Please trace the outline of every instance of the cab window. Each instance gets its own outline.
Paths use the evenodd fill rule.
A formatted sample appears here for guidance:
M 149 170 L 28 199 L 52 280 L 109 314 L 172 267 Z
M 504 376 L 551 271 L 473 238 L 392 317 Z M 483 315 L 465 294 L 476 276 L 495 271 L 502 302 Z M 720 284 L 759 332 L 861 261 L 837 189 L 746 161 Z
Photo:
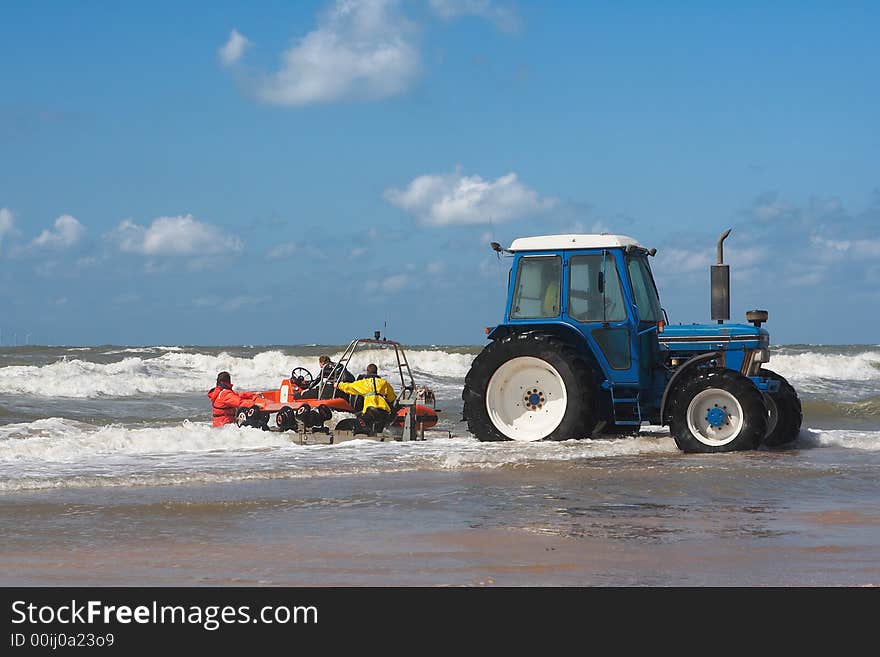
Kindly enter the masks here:
M 516 283 L 511 307 L 510 318 L 525 319 L 557 317 L 560 313 L 561 258 L 556 255 L 546 257 L 522 257 L 517 268 Z
M 570 278 L 568 314 L 578 322 L 621 322 L 627 319 L 625 306 L 615 260 L 611 255 L 596 254 L 572 256 L 570 260 Z

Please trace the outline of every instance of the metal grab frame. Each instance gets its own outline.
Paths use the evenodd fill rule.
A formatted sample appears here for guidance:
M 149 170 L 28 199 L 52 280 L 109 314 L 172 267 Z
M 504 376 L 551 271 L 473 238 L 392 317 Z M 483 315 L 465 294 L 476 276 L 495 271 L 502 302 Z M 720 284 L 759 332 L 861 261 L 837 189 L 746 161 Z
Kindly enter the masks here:
M 384 339 L 368 338 L 359 338 L 352 341 L 343 353 L 335 369 L 337 376 L 333 377 L 331 393 L 335 396 L 337 392 L 337 382 L 347 368 L 353 356 L 359 347 L 363 345 L 376 345 L 387 348 L 394 347 L 401 386 L 401 392 L 399 398 L 403 401 L 415 395 L 415 384 L 413 375 L 404 351 L 398 342 Z M 319 385 L 318 398 L 322 399 L 325 386 L 332 384 L 325 379 L 322 379 Z M 409 378 L 409 386 L 405 384 L 404 367 Z M 410 394 L 406 395 L 408 389 Z

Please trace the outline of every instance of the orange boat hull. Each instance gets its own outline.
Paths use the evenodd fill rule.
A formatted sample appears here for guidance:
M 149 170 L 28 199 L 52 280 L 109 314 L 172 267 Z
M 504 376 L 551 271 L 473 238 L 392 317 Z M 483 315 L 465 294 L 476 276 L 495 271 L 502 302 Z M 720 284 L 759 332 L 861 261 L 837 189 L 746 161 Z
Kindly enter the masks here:
M 418 430 L 430 428 L 436 425 L 438 420 L 437 411 L 430 407 L 418 404 L 415 405 L 416 417 L 418 421 Z M 406 410 L 402 409 L 397 412 L 391 426 L 399 427 L 403 426 Z
M 263 393 L 263 396 L 247 402 L 242 406 L 246 409 L 256 405 L 262 412 L 275 413 L 286 407 L 295 410 L 307 404 L 313 409 L 322 404 L 331 410 L 352 413 L 356 413 L 347 400 L 341 398 L 323 399 L 305 399 L 281 403 L 277 401 L 279 391 L 268 391 Z M 428 406 L 417 404 L 415 408 L 420 430 L 430 428 L 436 425 L 438 421 L 438 414 L 434 409 Z M 399 427 L 403 426 L 406 410 L 400 408 L 392 422 L 392 426 Z

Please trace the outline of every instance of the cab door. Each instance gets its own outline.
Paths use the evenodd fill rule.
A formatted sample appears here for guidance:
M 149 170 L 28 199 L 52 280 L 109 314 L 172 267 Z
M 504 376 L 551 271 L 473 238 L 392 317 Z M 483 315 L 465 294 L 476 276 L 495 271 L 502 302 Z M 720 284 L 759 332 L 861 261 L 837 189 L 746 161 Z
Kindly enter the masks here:
M 639 386 L 639 350 L 637 332 L 633 330 L 635 325 L 634 309 L 629 289 L 620 273 L 624 264 L 622 252 L 608 250 L 570 251 L 566 258 L 567 279 L 563 301 L 565 315 L 571 323 L 577 327 L 589 342 L 607 379 L 615 385 Z
M 639 372 L 642 388 L 665 387 L 665 377 L 660 377 L 659 383 L 655 375 L 662 360 L 659 345 L 658 333 L 665 318 L 647 257 L 644 253 L 632 253 L 624 256 L 627 274 L 626 278 L 631 290 L 635 316 L 638 328 L 638 347 L 641 367 Z

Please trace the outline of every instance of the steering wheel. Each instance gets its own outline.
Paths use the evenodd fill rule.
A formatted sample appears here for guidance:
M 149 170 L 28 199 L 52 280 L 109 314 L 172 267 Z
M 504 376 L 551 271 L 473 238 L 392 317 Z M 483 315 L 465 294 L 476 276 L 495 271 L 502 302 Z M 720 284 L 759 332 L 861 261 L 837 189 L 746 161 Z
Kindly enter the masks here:
M 312 374 L 306 368 L 302 367 L 297 367 L 292 370 L 291 379 L 295 380 L 301 378 L 303 379 L 303 383 L 306 387 L 310 387 L 313 381 Z

